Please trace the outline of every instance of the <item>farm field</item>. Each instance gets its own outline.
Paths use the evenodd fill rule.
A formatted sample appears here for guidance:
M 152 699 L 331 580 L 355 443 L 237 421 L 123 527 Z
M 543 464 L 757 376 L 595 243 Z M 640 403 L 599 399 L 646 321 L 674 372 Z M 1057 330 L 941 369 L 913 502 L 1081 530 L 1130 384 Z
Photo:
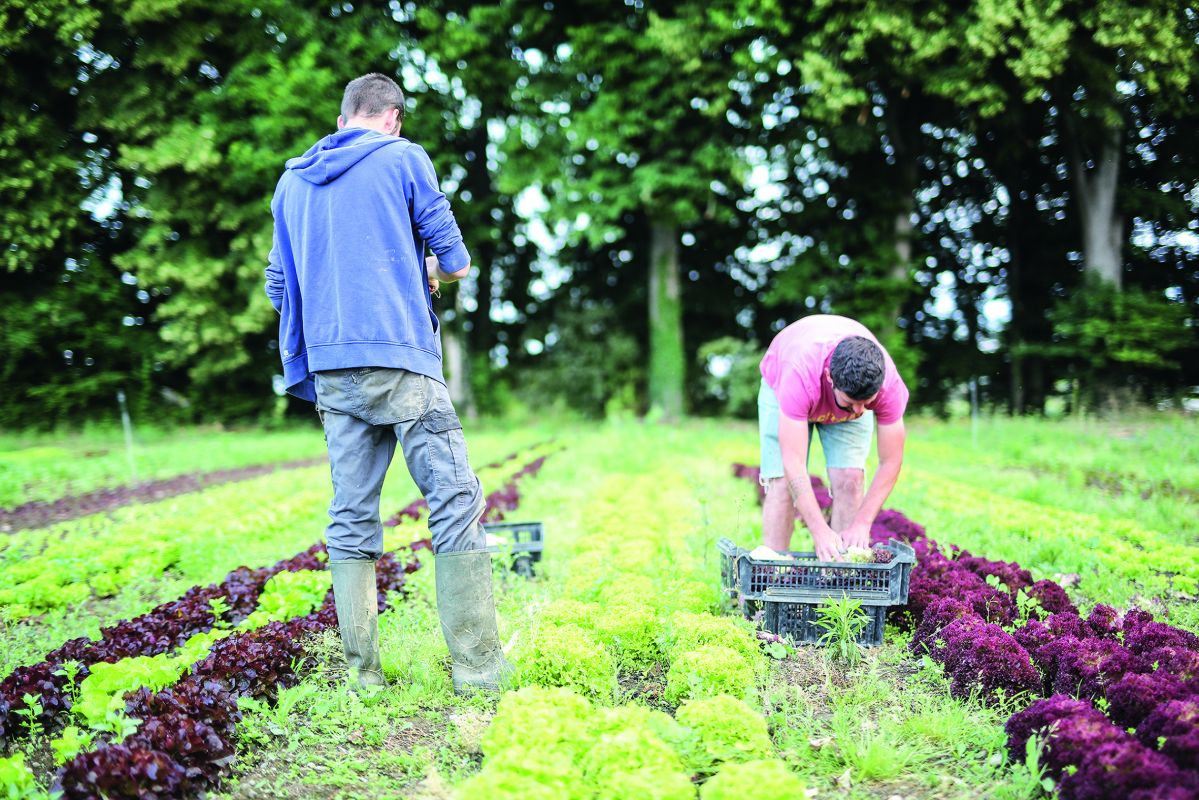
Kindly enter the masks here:
M 833 649 L 767 641 L 725 606 L 716 541 L 725 536 L 750 549 L 761 540 L 756 487 L 733 465 L 757 465 L 756 427 L 740 422 L 692 421 L 669 427 L 626 422 L 515 427 L 466 423 L 471 457 L 489 495 L 489 520 L 541 520 L 548 544 L 534 580 L 519 578 L 496 556 L 496 588 L 501 637 L 517 670 L 510 691 L 498 698 L 454 696 L 434 601 L 434 576 L 417 492 L 401 464 L 394 465 L 382 499 L 390 553 L 381 572 L 380 642 L 388 688 L 366 695 L 348 694 L 320 541 L 329 494 L 327 466 L 299 464 L 47 525 L 0 533 L 0 797 L 128 797 L 713 798 L 734 797 L 964 798 L 1111 797 L 1180 800 L 1199 794 L 1199 423 L 1171 417 L 1059 422 L 995 419 L 978 424 L 913 421 L 903 475 L 872 535 L 910 542 L 918 554 L 907 611 L 891 614 L 885 645 L 838 659 Z M 0 483 L 8 507 L 122 486 L 124 455 L 115 439 L 92 456 L 76 444 L 0 439 Z M 185 432 L 149 443 L 141 479 L 320 458 L 323 443 L 316 429 L 275 433 Z M 814 447 L 812 474 L 824 472 Z

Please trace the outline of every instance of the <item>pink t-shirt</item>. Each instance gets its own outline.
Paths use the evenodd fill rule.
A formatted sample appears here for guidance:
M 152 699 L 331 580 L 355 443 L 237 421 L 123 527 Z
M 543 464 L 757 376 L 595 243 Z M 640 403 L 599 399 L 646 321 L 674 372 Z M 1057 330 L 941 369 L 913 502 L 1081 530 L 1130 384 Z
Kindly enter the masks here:
M 794 322 L 776 335 L 760 364 L 760 371 L 766 382 L 776 393 L 782 413 L 791 418 L 817 423 L 832 423 L 849 421 L 860 416 L 843 410 L 836 404 L 831 382 L 824 377 L 824 371 L 829 367 L 833 350 L 843 338 L 856 335 L 878 342 L 868 329 L 854 319 L 833 315 L 812 315 Z M 910 393 L 900 377 L 890 356 L 879 343 L 884 355 L 885 375 L 879 394 L 866 408 L 874 412 L 879 425 L 893 424 L 903 417 Z

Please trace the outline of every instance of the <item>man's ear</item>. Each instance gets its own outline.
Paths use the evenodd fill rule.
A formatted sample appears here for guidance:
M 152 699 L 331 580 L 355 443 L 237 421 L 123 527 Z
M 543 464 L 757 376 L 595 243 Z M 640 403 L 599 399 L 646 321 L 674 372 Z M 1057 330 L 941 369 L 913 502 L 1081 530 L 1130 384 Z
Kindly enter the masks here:
M 392 135 L 399 136 L 402 125 L 402 121 L 400 117 L 400 110 L 398 107 L 391 110 L 390 114 L 395 115 L 390 118 L 390 126 L 393 130 Z
M 342 130 L 345 126 L 345 120 L 344 116 L 340 115 L 337 118 L 337 128 Z

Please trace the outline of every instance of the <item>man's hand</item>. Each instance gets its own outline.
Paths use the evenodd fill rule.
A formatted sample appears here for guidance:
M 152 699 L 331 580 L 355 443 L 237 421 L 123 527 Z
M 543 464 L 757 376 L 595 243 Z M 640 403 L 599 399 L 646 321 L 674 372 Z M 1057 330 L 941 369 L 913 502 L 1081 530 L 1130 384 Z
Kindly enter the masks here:
M 438 279 L 430 277 L 428 280 L 428 287 L 430 294 L 436 297 L 440 297 L 439 286 L 440 288 L 440 282 Z
M 841 553 L 844 546 L 841 536 L 829 528 L 824 531 L 812 533 L 815 552 L 818 560 L 829 562 L 836 562 L 845 561 Z
M 846 547 L 851 547 L 870 548 L 870 530 L 868 526 L 852 524 L 840 532 L 840 536 Z

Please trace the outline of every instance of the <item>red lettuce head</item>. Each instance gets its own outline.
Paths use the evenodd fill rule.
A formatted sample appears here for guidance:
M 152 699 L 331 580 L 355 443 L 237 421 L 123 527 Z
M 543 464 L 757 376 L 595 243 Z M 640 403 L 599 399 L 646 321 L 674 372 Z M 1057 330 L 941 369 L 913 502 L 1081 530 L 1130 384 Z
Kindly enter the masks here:
M 1159 671 L 1151 673 L 1129 673 L 1108 687 L 1105 697 L 1109 703 L 1108 712 L 1111 719 L 1124 728 L 1137 728 L 1151 712 L 1162 703 L 1183 697 L 1187 693 L 1182 682 L 1173 675 Z
M 1191 695 L 1185 698 L 1170 700 L 1156 707 L 1137 728 L 1137 737 L 1144 746 L 1156 749 L 1173 759 L 1178 766 L 1190 770 L 1199 770 L 1199 695 Z
M 1024 761 L 1027 740 L 1036 735 L 1044 745 L 1043 762 L 1051 776 L 1057 778 L 1068 766 L 1078 764 L 1086 753 L 1105 743 L 1129 738 L 1122 730 L 1116 727 L 1099 711 L 1086 701 L 1059 695 L 1032 702 L 1026 709 L 1012 716 L 1004 726 L 1008 736 L 1008 751 L 1013 761 Z
M 1129 737 L 1101 743 L 1084 753 L 1073 773 L 1064 776 L 1059 785 L 1060 796 L 1065 800 L 1110 800 L 1114 798 L 1127 798 L 1137 790 L 1151 790 L 1159 786 L 1178 785 L 1184 777 L 1170 760 L 1149 749 Z
M 1064 589 L 1055 582 L 1048 580 L 1040 580 L 1026 590 L 1026 594 L 1037 601 L 1044 610 L 1052 614 L 1066 612 L 1077 614 L 1077 608 L 1070 600 Z

